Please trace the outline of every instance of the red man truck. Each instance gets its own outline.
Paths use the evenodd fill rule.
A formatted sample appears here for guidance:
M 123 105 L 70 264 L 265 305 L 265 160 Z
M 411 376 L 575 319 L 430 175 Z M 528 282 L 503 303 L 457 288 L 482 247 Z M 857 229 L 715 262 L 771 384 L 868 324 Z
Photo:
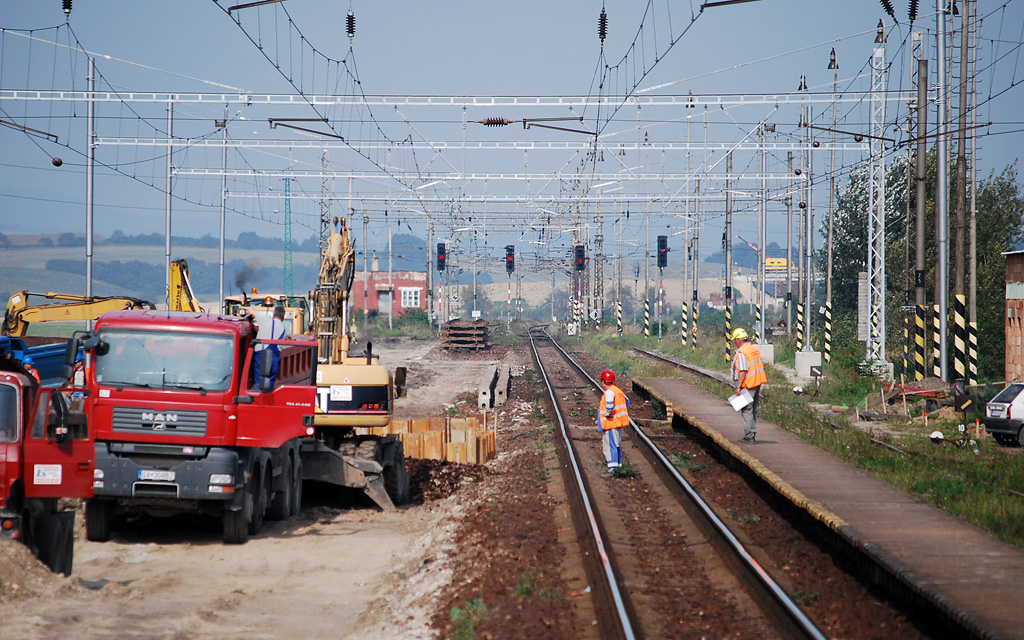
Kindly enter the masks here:
M 222 518 L 225 543 L 243 543 L 261 531 L 264 516 L 285 520 L 300 510 L 303 477 L 361 489 L 379 502 L 376 488 L 392 506 L 383 489 L 394 476 L 405 478 L 404 495 L 408 494 L 401 444 L 393 438 L 340 438 L 314 425 L 316 389 L 316 342 L 310 339 L 259 340 L 253 318 L 186 312 L 132 310 L 104 313 L 84 343 L 86 358 L 86 411 L 94 431 L 96 464 L 92 498 L 86 502 L 86 536 L 93 541 L 108 540 L 120 515 L 138 512 L 159 516 L 191 511 Z M 271 369 L 273 349 L 279 350 L 279 369 L 274 377 Z
M 60 498 L 87 498 L 92 496 L 94 443 L 90 440 L 84 413 L 71 410 L 69 402 L 61 390 L 40 387 L 38 383 L 9 352 L 0 351 L 0 531 L 5 536 L 25 543 L 42 562 L 55 572 L 70 575 L 73 565 L 74 509 L 60 509 Z

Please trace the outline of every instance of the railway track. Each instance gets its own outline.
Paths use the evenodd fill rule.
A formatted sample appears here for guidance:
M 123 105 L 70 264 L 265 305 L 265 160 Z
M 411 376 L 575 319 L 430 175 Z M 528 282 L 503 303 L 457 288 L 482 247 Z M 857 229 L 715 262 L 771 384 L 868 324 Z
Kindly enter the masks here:
M 799 638 L 826 638 L 748 551 L 645 433 L 632 423 L 623 440 L 625 468 L 636 472 L 634 477 L 600 478 L 604 466 L 599 431 L 596 425 L 597 383 L 539 326 L 530 329 L 532 353 L 554 408 L 566 485 L 590 585 L 599 638 L 663 638 L 688 636 L 698 631 L 716 636 Z

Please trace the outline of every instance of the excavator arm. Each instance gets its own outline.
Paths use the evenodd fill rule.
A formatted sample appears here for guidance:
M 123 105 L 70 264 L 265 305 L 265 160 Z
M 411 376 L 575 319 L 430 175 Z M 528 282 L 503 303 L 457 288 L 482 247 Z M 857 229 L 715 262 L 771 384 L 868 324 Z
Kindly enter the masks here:
M 29 325 L 36 322 L 93 320 L 109 311 L 144 308 L 155 309 L 154 305 L 148 301 L 126 296 L 96 297 L 82 296 L 49 292 L 44 293 L 21 291 L 10 297 L 7 305 L 2 328 L 2 335 L 17 337 L 26 335 Z M 53 300 L 61 300 L 65 302 L 41 305 L 29 305 L 29 296 L 35 296 Z
M 182 311 L 201 312 L 202 310 L 195 295 L 190 281 L 188 265 L 184 258 L 171 262 L 169 274 L 168 309 L 172 311 Z
M 328 364 L 341 364 L 348 355 L 350 343 L 348 320 L 348 301 L 355 275 L 355 253 L 346 225 L 341 221 L 338 225 L 339 229 L 332 230 L 323 252 L 323 257 L 315 296 L 316 329 L 320 356 Z

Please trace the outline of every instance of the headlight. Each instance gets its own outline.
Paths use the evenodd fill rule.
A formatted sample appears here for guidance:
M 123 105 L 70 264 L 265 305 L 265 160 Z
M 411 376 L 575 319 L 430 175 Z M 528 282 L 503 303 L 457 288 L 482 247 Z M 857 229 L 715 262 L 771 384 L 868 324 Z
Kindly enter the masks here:
M 234 485 L 234 479 L 232 474 L 211 474 L 208 482 L 212 485 Z
M 94 480 L 102 480 L 104 477 L 104 472 L 102 469 L 96 468 L 94 470 Z

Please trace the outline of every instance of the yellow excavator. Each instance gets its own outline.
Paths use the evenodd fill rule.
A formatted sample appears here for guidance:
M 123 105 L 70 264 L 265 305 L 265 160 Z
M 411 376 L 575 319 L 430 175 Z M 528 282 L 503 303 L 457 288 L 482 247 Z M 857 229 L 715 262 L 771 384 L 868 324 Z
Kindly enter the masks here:
M 22 291 L 11 296 L 7 305 L 2 327 L 2 335 L 14 337 L 22 337 L 26 335 L 30 324 L 38 322 L 71 321 L 83 321 L 92 320 L 109 311 L 146 308 L 151 309 L 155 308 L 153 304 L 145 300 L 124 296 L 101 297 L 97 296 L 83 296 L 50 292 L 43 293 Z M 50 300 L 59 300 L 64 302 L 39 305 L 29 304 L 29 298 L 33 296 L 40 297 Z
M 317 397 L 314 424 L 318 426 L 383 426 L 389 423 L 393 410 L 393 400 L 405 394 L 405 367 L 397 367 L 393 376 L 372 352 L 372 343 L 367 343 L 363 354 L 350 354 L 349 298 L 355 274 L 355 252 L 344 220 L 337 219 L 324 248 L 317 287 L 314 293 L 314 325 L 318 344 Z
M 394 376 L 372 353 L 372 344 L 367 342 L 364 354 L 354 355 L 348 351 L 351 344 L 348 319 L 349 297 L 355 273 L 355 253 L 344 220 L 334 219 L 334 226 L 323 252 L 317 287 L 313 293 L 317 350 L 312 442 L 303 442 L 303 478 L 361 489 L 384 510 L 406 503 L 409 498 L 409 477 L 405 467 L 403 443 L 394 434 L 376 435 L 356 432 L 357 427 L 385 426 L 389 423 L 393 410 L 393 399 L 405 395 L 405 367 L 396 368 Z

